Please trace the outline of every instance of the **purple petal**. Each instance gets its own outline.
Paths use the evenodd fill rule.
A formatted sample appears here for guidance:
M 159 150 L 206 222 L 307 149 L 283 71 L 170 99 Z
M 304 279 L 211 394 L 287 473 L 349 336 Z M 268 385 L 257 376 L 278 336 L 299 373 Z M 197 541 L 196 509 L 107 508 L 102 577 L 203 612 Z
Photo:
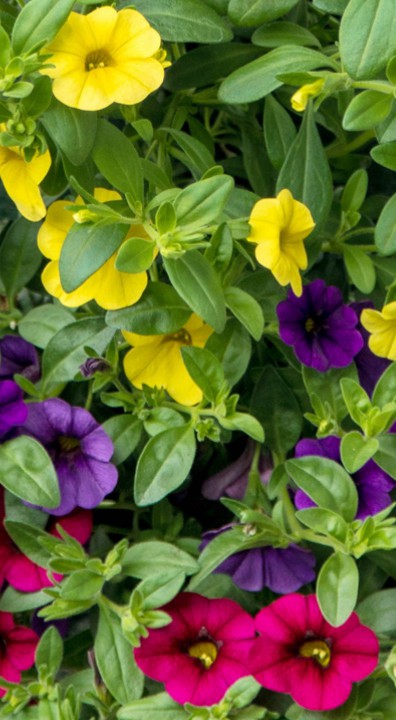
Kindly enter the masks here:
M 38 353 L 34 346 L 20 337 L 11 335 L 6 335 L 0 339 L 0 378 L 11 379 L 16 373 L 20 374 L 29 379 L 33 383 L 38 381 L 40 377 L 40 362 Z
M 23 400 L 23 392 L 16 383 L 11 380 L 2 380 L 0 383 L 0 435 L 7 433 L 11 428 L 19 425 L 23 425 L 28 415 L 28 409 Z

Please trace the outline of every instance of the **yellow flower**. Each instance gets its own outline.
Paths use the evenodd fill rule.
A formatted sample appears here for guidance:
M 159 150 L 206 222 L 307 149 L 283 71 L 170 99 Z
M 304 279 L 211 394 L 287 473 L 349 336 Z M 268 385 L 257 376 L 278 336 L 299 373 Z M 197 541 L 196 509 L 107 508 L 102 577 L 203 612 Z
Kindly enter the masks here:
M 280 284 L 284 286 L 290 283 L 293 291 L 299 297 L 302 293 L 302 283 L 299 271 L 307 268 L 307 257 L 303 239 L 308 236 L 315 226 L 314 221 L 308 208 L 302 203 L 295 200 L 289 190 L 285 189 L 278 194 L 277 198 L 268 198 L 259 200 L 253 207 L 249 220 L 251 232 L 247 240 L 257 244 L 255 252 L 258 263 L 269 269 Z
M 309 98 L 310 97 L 318 95 L 321 91 L 324 83 L 324 79 L 320 79 L 310 84 L 305 84 L 296 91 L 291 98 L 291 104 L 293 109 L 299 112 L 303 112 L 306 108 Z
M 41 220 L 46 214 L 46 208 L 40 193 L 39 185 L 48 172 L 51 165 L 51 158 L 47 149 L 43 154 L 36 154 L 30 162 L 26 161 L 23 150 L 18 147 L 0 147 L 0 178 L 8 195 L 12 199 L 21 215 L 33 222 Z
M 194 405 L 202 400 L 202 392 L 189 375 L 182 358 L 181 348 L 186 345 L 190 345 L 202 348 L 213 331 L 211 327 L 207 325 L 196 315 L 193 313 L 183 328 L 173 334 L 165 335 L 140 335 L 123 331 L 124 338 L 134 347 L 126 355 L 124 359 L 124 370 L 131 383 L 140 390 L 143 384 L 152 387 L 164 388 L 175 401 L 188 406 Z
M 38 234 L 38 246 L 43 255 L 51 260 L 45 267 L 41 277 L 44 286 L 48 293 L 56 297 L 64 305 L 70 307 L 76 307 L 93 300 L 105 310 L 114 310 L 132 305 L 138 301 L 147 285 L 147 272 L 133 274 L 118 271 L 115 267 L 116 252 L 94 273 L 73 292 L 68 293 L 63 290 L 60 279 L 59 260 L 63 244 L 68 233 L 74 222 L 72 213 L 65 208 L 71 203 L 67 201 L 56 201 L 49 207 L 46 220 L 41 227 Z M 94 194 L 96 199 L 102 202 L 120 199 L 120 195 L 114 191 L 97 188 Z M 133 225 L 129 235 L 145 237 L 143 229 Z M 77 198 L 76 204 L 83 204 L 81 198 Z
M 369 344 L 370 349 L 376 356 L 387 358 L 391 360 L 396 360 L 396 300 L 384 306 L 381 312 L 373 309 L 364 309 L 361 315 L 360 321 L 364 328 L 370 333 Z
M 162 84 L 164 76 L 163 62 L 155 56 L 160 48 L 161 38 L 140 13 L 132 9 L 124 9 L 118 12 L 112 7 L 107 6 L 98 8 L 86 15 L 72 12 L 67 21 L 55 38 L 42 52 L 53 54 L 48 61 L 56 67 L 44 68 L 41 72 L 54 79 L 53 92 L 56 98 L 66 105 L 82 110 L 93 111 L 103 109 L 115 102 L 128 105 L 139 103 Z

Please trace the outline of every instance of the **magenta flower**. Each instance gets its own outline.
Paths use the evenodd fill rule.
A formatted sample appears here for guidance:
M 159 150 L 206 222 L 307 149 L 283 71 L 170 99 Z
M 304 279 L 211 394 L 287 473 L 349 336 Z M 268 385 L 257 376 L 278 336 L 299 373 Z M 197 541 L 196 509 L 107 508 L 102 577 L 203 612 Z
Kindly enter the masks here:
M 358 494 L 358 507 L 356 518 L 362 520 L 381 511 L 390 505 L 391 501 L 389 493 L 394 488 L 395 484 L 391 477 L 375 464 L 374 460 L 370 460 L 351 476 L 356 486 Z M 324 438 L 299 440 L 295 448 L 295 457 L 302 457 L 310 455 L 328 458 L 341 464 L 340 451 L 340 438 L 336 436 L 329 436 Z M 315 506 L 315 504 L 302 490 L 298 490 L 295 495 L 295 505 L 300 510 Z
M 76 507 L 86 508 L 90 509 L 98 505 L 108 493 L 113 490 L 117 482 L 118 473 L 116 468 L 110 461 L 113 451 L 113 442 L 88 411 L 79 407 L 73 407 L 59 398 L 52 398 L 42 402 L 29 404 L 28 418 L 23 428 L 23 432 L 37 439 L 44 446 L 51 457 L 58 475 L 61 495 L 61 504 L 55 509 L 41 508 L 55 516 L 68 514 Z
M 361 681 L 373 672 L 378 662 L 379 644 L 375 634 L 367 627 L 361 624 L 357 614 L 353 613 L 344 624 L 336 628 L 330 625 L 323 617 L 314 595 L 291 594 L 278 599 L 260 611 L 256 618 L 256 627 L 260 635 L 253 646 L 250 657 L 252 673 L 258 682 L 268 689 L 290 694 L 295 702 L 307 709 L 314 711 L 331 710 L 345 703 L 351 692 L 353 682 Z
M 181 593 L 172 601 L 161 608 L 171 616 L 172 622 L 164 628 L 150 630 L 147 638 L 142 640 L 141 646 L 134 651 L 137 664 L 144 673 L 151 678 L 164 683 L 166 690 L 173 699 L 182 704 L 188 702 L 198 706 L 208 706 L 218 703 L 223 697 L 229 687 L 239 679 L 251 674 L 248 657 L 255 636 L 254 621 L 237 603 L 228 599 L 210 599 L 194 593 Z
M 323 280 L 318 279 L 303 287 L 303 294 L 298 298 L 290 289 L 286 300 L 278 303 L 277 310 L 280 337 L 287 345 L 291 345 L 298 360 L 303 364 L 322 372 L 326 371 L 331 368 L 340 368 L 350 365 L 354 357 L 363 347 L 363 339 L 356 327 L 358 320 L 357 316 L 353 309 L 343 303 L 341 291 L 336 286 L 326 286 Z
M 14 381 L 10 380 L 0 380 L 0 437 L 6 434 L 14 427 L 24 423 L 28 414 L 28 409 L 23 400 L 23 395 L 22 391 Z
M 23 626 L 19 626 L 15 625 L 12 614 L 4 612 L 0 612 L 0 675 L 6 680 L 13 683 L 19 683 L 21 679 L 21 671 L 29 669 L 33 666 L 36 647 L 39 639 L 34 631 Z M 0 697 L 5 696 L 6 690 L 0 687 Z
M 0 378 L 5 379 L 12 379 L 15 373 L 22 375 L 34 383 L 38 381 L 40 377 L 40 363 L 37 351 L 33 345 L 20 337 L 11 335 L 6 335 L 0 339 Z

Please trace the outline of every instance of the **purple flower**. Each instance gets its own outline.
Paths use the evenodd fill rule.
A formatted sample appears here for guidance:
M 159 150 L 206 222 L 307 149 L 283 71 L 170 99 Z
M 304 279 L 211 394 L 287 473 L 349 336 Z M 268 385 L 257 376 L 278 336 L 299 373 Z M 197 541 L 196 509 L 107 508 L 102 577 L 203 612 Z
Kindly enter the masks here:
M 111 367 L 109 363 L 103 358 L 99 357 L 89 357 L 80 367 L 80 371 L 82 375 L 86 378 L 90 378 L 97 372 L 104 372 Z
M 39 356 L 34 346 L 20 337 L 11 335 L 6 335 L 0 339 L 0 378 L 11 379 L 17 373 L 22 375 L 35 384 L 40 378 L 40 365 Z
M 109 462 L 113 452 L 113 442 L 88 411 L 79 407 L 73 407 L 59 398 L 52 398 L 39 403 L 29 403 L 29 413 L 23 432 L 37 439 L 44 446 L 51 457 L 58 475 L 61 495 L 61 504 L 55 509 L 42 508 L 52 515 L 65 515 L 71 512 L 75 507 L 92 508 L 98 505 L 108 493 L 113 490 L 117 482 L 117 468 Z
M 358 373 L 360 384 L 370 397 L 378 380 L 391 363 L 388 359 L 380 357 L 371 352 L 368 345 L 369 333 L 360 323 L 360 316 L 363 309 L 370 308 L 374 308 L 374 304 L 369 301 L 363 301 L 350 304 L 355 311 L 359 318 L 359 322 L 357 327 L 363 338 L 364 343 L 363 347 L 357 354 L 354 359 Z
M 331 368 L 339 368 L 347 366 L 351 363 L 354 357 L 363 348 L 363 339 L 356 327 L 358 320 L 356 313 L 352 308 L 343 304 L 342 296 L 340 290 L 334 286 L 327 286 L 321 279 L 304 286 L 302 295 L 298 298 L 290 289 L 287 299 L 278 304 L 277 310 L 280 326 L 279 330 L 281 339 L 287 344 L 293 346 L 295 355 L 301 363 L 322 372 L 326 371 Z
M 369 460 L 364 466 L 351 476 L 356 486 L 358 494 L 358 507 L 356 518 L 362 520 L 379 512 L 391 504 L 389 493 L 394 487 L 394 482 L 389 475 L 376 465 L 373 460 Z M 318 439 L 304 439 L 298 442 L 295 449 L 295 457 L 303 457 L 309 455 L 321 456 L 341 463 L 340 452 L 340 438 L 333 436 Z M 298 509 L 304 509 L 316 505 L 303 491 L 297 490 L 295 497 L 295 504 Z
M 315 563 L 315 557 L 310 551 L 293 544 L 286 548 L 275 548 L 268 546 L 240 551 L 232 555 L 220 564 L 213 572 L 228 574 L 239 588 L 252 592 L 257 592 L 266 587 L 279 594 L 287 594 L 297 590 L 307 583 L 313 581 L 315 577 L 314 567 Z M 229 525 L 217 530 L 208 531 L 203 534 L 203 541 L 200 546 L 201 550 L 218 535 L 234 527 Z
M 206 499 L 213 500 L 217 500 L 225 495 L 234 499 L 242 500 L 247 489 L 248 477 L 252 462 L 254 453 L 254 443 L 249 441 L 242 455 L 235 461 L 219 472 L 205 480 L 201 488 L 202 494 Z M 265 457 L 260 457 L 259 469 L 262 482 L 267 483 L 273 468 Z
M 20 387 L 12 380 L 0 380 L 0 436 L 6 435 L 14 426 L 22 425 L 26 420 L 28 413 L 28 409 L 23 400 L 23 393 Z

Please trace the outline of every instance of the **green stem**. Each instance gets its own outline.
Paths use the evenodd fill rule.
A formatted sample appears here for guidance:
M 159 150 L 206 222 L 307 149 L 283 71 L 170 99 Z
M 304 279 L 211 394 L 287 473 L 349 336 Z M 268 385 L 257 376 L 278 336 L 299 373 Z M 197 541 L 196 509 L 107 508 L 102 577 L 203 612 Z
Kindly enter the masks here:
M 303 530 L 295 515 L 295 510 L 293 505 L 288 491 L 286 487 L 281 490 L 279 497 L 282 501 L 284 510 L 288 524 L 293 534 L 300 538 L 302 537 Z
M 357 228 L 353 230 L 349 231 L 342 236 L 342 241 L 349 239 L 349 238 L 367 234 L 374 234 L 375 232 L 375 228 L 373 227 L 366 227 L 364 228 Z M 376 250 L 376 246 L 374 246 L 375 248 Z
M 394 86 L 390 83 L 383 82 L 377 81 L 357 81 L 359 82 L 354 82 L 350 85 L 357 89 L 367 89 L 376 91 L 381 93 L 394 95 L 394 90 L 395 90 Z
M 375 138 L 375 132 L 372 130 L 368 130 L 358 135 L 352 142 L 340 146 L 338 142 L 336 145 L 330 146 L 326 149 L 326 153 L 328 158 L 333 158 L 345 156 L 364 145 L 372 139 Z
M 93 396 L 93 383 L 91 380 L 88 384 L 88 390 L 86 399 L 85 404 L 84 406 L 86 410 L 90 410 L 92 404 Z

